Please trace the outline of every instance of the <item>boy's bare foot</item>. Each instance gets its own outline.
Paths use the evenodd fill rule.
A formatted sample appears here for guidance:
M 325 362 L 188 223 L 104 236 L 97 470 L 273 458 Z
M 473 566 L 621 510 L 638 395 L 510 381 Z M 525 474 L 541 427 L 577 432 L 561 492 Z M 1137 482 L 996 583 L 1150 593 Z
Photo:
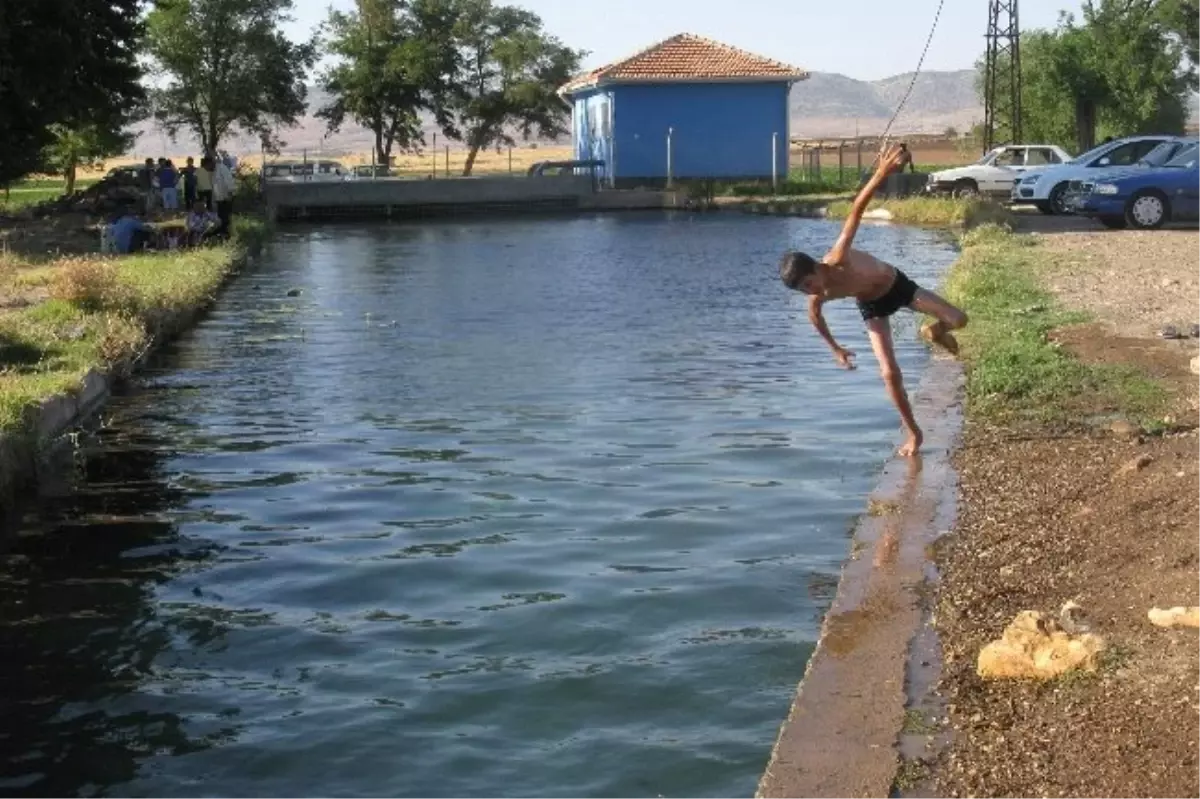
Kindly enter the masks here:
M 932 344 L 937 344 L 951 354 L 957 356 L 959 352 L 959 345 L 952 333 L 945 329 L 938 323 L 934 322 L 925 325 L 921 328 L 920 333 L 922 338 Z
M 923 435 L 919 429 L 908 430 L 908 436 L 906 441 L 898 450 L 898 454 L 902 457 L 913 457 L 918 451 L 923 442 Z

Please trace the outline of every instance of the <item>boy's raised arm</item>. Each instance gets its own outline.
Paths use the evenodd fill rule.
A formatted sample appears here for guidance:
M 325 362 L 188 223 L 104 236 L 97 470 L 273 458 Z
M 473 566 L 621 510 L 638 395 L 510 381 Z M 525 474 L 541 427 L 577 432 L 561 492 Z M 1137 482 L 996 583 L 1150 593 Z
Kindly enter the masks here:
M 870 179 L 862 188 L 854 199 L 850 213 L 843 226 L 840 236 L 825 258 L 825 263 L 835 266 L 840 265 L 852 243 L 862 218 L 875 192 L 890 173 L 896 170 L 903 160 L 903 149 L 898 145 L 894 145 L 881 157 L 875 171 Z

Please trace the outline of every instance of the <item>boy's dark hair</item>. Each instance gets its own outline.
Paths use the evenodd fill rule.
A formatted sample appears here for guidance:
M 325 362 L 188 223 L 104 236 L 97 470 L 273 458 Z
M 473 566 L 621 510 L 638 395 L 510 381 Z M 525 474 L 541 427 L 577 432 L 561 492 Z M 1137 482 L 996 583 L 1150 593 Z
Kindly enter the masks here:
M 796 251 L 786 251 L 783 256 L 780 263 L 780 277 L 785 286 L 794 290 L 799 290 L 802 281 L 807 277 L 815 273 L 817 269 L 817 262 L 809 255 Z

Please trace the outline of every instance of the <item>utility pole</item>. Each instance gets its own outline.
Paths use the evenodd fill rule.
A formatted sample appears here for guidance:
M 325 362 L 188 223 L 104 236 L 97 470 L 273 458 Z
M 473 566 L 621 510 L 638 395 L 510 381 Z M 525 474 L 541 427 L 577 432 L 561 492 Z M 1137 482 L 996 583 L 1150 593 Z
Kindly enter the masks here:
M 1017 144 L 1022 142 L 1021 121 L 1021 75 L 1018 6 L 1018 0 L 989 0 L 988 25 L 986 36 L 985 89 L 984 153 L 998 144 L 997 137 L 1007 134 L 1007 143 Z

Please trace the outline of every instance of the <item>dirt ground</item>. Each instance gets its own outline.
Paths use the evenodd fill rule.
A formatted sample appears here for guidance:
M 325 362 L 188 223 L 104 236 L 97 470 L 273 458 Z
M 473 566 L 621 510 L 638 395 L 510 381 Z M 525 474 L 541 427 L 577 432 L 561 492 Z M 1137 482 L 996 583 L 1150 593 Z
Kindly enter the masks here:
M 1197 231 L 1064 233 L 1046 237 L 1046 245 L 1063 250 L 1065 264 L 1048 279 L 1068 305 L 1093 311 L 1101 322 L 1061 331 L 1054 337 L 1087 362 L 1136 364 L 1171 389 L 1174 432 L 1155 437 L 1117 428 L 1021 436 L 969 422 L 957 461 L 962 485 L 958 525 L 937 553 L 942 575 L 936 621 L 946 660 L 939 691 L 947 702 L 954 740 L 933 767 L 931 790 L 947 796 L 1197 796 L 1200 728 L 1200 655 L 1195 628 L 1160 629 L 1148 623 L 1150 607 L 1197 606 L 1200 520 L 1196 377 L 1188 369 L 1196 341 L 1160 341 L 1155 334 L 1165 322 L 1184 327 L 1197 322 Z M 1043 684 L 1020 682 L 983 683 L 975 674 L 976 655 L 1023 609 L 1053 614 L 1069 599 L 1083 607 L 1085 621 L 1109 643 L 1096 675 L 1075 673 Z

